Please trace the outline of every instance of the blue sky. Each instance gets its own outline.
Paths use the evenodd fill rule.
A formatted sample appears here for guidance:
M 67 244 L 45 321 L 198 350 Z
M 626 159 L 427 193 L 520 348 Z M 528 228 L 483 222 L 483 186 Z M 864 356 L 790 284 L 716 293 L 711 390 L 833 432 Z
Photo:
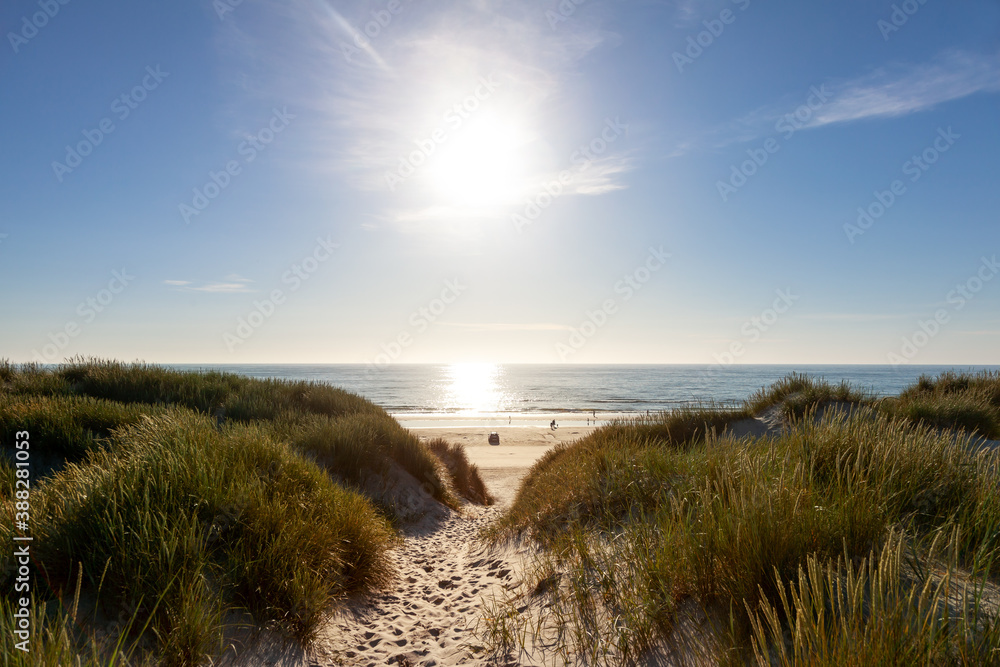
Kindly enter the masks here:
M 312 362 L 825 363 L 999 364 L 1000 360 L 1000 189 L 996 184 L 1000 130 L 1000 5 L 988 0 L 812 3 L 747 0 L 473 2 L 294 0 L 135 2 L 15 0 L 0 8 L 4 43 L 0 48 L 0 282 L 0 358 L 53 362 L 77 355 L 192 363 Z

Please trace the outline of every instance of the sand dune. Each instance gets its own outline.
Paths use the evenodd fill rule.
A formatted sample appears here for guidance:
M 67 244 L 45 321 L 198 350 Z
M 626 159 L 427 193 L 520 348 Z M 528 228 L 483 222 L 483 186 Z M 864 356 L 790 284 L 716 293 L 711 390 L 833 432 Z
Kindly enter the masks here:
M 528 554 L 525 548 L 489 549 L 477 539 L 480 530 L 496 518 L 511 501 L 524 475 L 535 461 L 557 443 L 573 441 L 592 431 L 593 427 L 560 428 L 554 431 L 536 427 L 457 428 L 448 426 L 415 430 L 422 439 L 442 438 L 464 444 L 471 461 L 479 467 L 490 491 L 498 497 L 498 503 L 490 508 L 465 504 L 460 514 L 429 501 L 424 518 L 404 528 L 404 542 L 391 554 L 399 576 L 389 590 L 364 600 L 354 600 L 331 620 L 317 642 L 310 665 L 409 665 L 414 667 L 501 664 L 487 659 L 474 631 L 484 604 L 516 584 Z M 500 432 L 501 446 L 490 446 L 486 440 L 490 429 Z M 531 665 L 521 659 L 510 664 Z

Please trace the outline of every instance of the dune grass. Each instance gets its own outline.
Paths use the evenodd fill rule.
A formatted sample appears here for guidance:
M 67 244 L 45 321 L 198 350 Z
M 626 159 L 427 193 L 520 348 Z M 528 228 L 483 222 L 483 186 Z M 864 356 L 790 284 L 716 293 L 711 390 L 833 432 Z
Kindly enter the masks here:
M 426 443 L 427 449 L 440 459 L 446 467 L 453 487 L 458 494 L 474 503 L 482 505 L 491 505 L 495 503 L 495 499 L 489 492 L 479 472 L 478 467 L 469 461 L 463 444 L 456 443 L 450 444 L 439 438 Z
M 58 601 L 55 611 L 46 610 L 46 606 L 33 600 L 30 609 L 30 624 L 32 636 L 30 652 L 23 651 L 15 646 L 19 639 L 11 632 L 0 633 L 0 652 L 4 667 L 62 667 L 80 665 L 91 667 L 153 667 L 158 664 L 156 657 L 142 650 L 140 637 L 145 627 L 134 616 L 123 618 L 124 623 L 114 623 L 110 633 L 104 629 L 84 628 L 80 623 L 82 616 L 78 610 L 79 598 L 73 598 L 64 606 Z M 17 609 L 6 597 L 0 596 L 0 615 L 10 620 Z
M 394 463 L 410 474 L 436 499 L 455 510 L 460 506 L 460 502 L 439 460 L 431 450 L 423 445 L 415 435 L 400 426 L 398 422 L 386 416 L 367 414 L 355 414 L 334 419 L 327 417 L 312 417 L 287 427 L 289 445 L 308 456 L 333 476 L 358 488 L 362 487 L 367 475 L 384 475 Z
M 871 393 L 855 389 L 846 382 L 833 385 L 821 379 L 804 374 L 793 373 L 767 387 L 762 388 L 750 396 L 745 403 L 746 409 L 752 414 L 757 414 L 770 407 L 777 406 L 786 417 L 801 418 L 807 411 L 824 403 L 835 402 L 854 404 L 867 404 L 873 401 L 874 397 Z
M 762 601 L 758 609 L 747 608 L 752 623 L 754 656 L 759 667 L 802 665 L 825 667 L 862 664 L 885 665 L 994 665 L 1000 663 L 1000 621 L 995 604 L 996 588 L 988 583 L 994 561 L 977 562 L 970 572 L 962 568 L 954 554 L 962 547 L 958 529 L 931 535 L 930 544 L 914 544 L 899 533 L 891 532 L 880 550 L 874 550 L 856 565 L 846 558 L 822 561 L 810 555 L 793 582 L 777 578 L 780 605 Z M 937 571 L 912 566 L 914 555 L 941 566 Z
M 31 498 L 38 576 L 53 597 L 64 597 L 73 583 L 74 568 L 81 567 L 87 592 L 101 590 L 101 604 L 111 609 L 164 597 L 160 610 L 150 621 L 160 638 L 164 664 L 195 664 L 218 643 L 225 608 L 248 608 L 261 623 L 274 623 L 298 638 L 309 639 L 330 602 L 348 593 L 380 586 L 392 575 L 384 555 L 394 538 L 386 520 L 362 496 L 337 486 L 317 468 L 253 426 L 234 425 L 218 430 L 211 419 L 184 410 L 117 430 L 107 451 L 96 452 L 84 465 L 72 464 L 37 489 Z
M 227 373 L 215 372 L 180 372 L 149 364 L 77 358 L 50 370 L 29 364 L 19 367 L 3 362 L 0 366 L 0 379 L 10 393 L 36 395 L 79 395 L 127 403 L 182 406 L 208 414 L 222 413 L 227 419 L 241 421 L 267 420 L 294 413 L 323 415 L 331 417 L 353 414 L 385 415 L 384 410 L 359 396 L 325 384 L 267 379 L 263 380 Z
M 915 664 L 882 660 L 891 648 L 903 656 L 979 656 L 996 634 L 996 606 L 980 605 L 961 622 L 931 624 L 927 604 L 944 605 L 946 593 L 918 578 L 900 579 L 885 553 L 916 553 L 917 572 L 962 571 L 973 581 L 984 581 L 1000 547 L 1000 459 L 995 451 L 977 451 L 968 437 L 895 415 L 846 386 L 832 387 L 794 376 L 751 397 L 744 409 L 710 414 L 688 410 L 602 428 L 574 444 L 553 449 L 533 466 L 514 502 L 490 536 L 496 540 L 528 535 L 544 547 L 535 578 L 540 582 L 553 578 L 542 593 L 523 591 L 502 603 L 527 610 L 519 622 L 565 655 L 585 656 L 592 664 L 627 664 L 654 647 L 714 663 L 741 664 L 788 655 L 788 664 Z M 810 613 L 814 641 L 840 646 L 879 632 L 871 607 L 855 604 L 821 616 L 835 602 L 790 597 L 788 588 L 826 590 L 846 582 L 871 592 L 893 587 L 895 597 L 883 597 L 883 612 L 896 618 L 895 634 L 867 650 L 863 643 L 850 653 L 832 651 L 830 661 L 807 661 L 811 649 L 786 643 L 790 630 L 805 633 Z M 791 419 L 781 433 L 763 438 L 715 436 L 728 423 L 771 405 L 780 405 Z M 511 636 L 502 604 L 484 633 L 486 637 Z M 942 532 L 949 534 L 947 555 L 919 546 Z M 817 420 L 815 412 L 831 400 L 859 404 L 850 412 L 827 411 Z M 707 620 L 690 644 L 691 619 L 701 614 Z
M 115 428 L 137 423 L 144 416 L 163 414 L 165 409 L 154 406 L 125 405 L 121 403 L 84 396 L 38 396 L 0 394 L 0 442 L 13 442 L 15 431 L 27 429 L 38 442 L 44 442 L 44 455 L 50 458 L 68 461 L 80 461 L 90 452 L 100 448 Z
M 1000 439 L 1000 372 L 987 372 L 976 374 L 948 372 L 936 378 L 922 376 L 915 385 L 908 388 L 897 397 L 884 402 L 882 406 L 889 413 L 914 422 L 918 422 L 941 428 L 953 428 L 975 433 L 989 439 Z
M 530 529 L 539 540 L 558 539 L 568 525 L 579 523 L 609 528 L 632 514 L 644 512 L 662 502 L 673 481 L 680 479 L 687 451 L 701 442 L 710 434 L 724 429 L 727 424 L 747 418 L 750 414 L 744 409 L 681 408 L 673 412 L 616 421 L 574 444 L 560 444 L 546 452 L 529 471 L 511 508 L 492 529 L 496 536 Z
M 452 480 L 443 462 L 380 408 L 361 398 L 328 386 L 302 382 L 260 381 L 222 373 L 184 373 L 141 364 L 78 360 L 51 369 L 0 362 L 0 434 L 8 447 L 14 430 L 31 432 L 31 521 L 36 627 L 33 661 L 43 664 L 137 664 L 195 665 L 218 659 L 233 618 L 250 618 L 252 622 L 308 644 L 330 606 L 349 595 L 383 587 L 393 575 L 385 552 L 396 542 L 390 505 L 375 505 L 360 482 L 396 467 L 414 476 L 433 497 L 455 508 L 459 503 Z M 1 511 L 13 516 L 11 450 L 0 459 Z M 12 592 L 10 551 L 0 555 L 0 585 Z M 0 538 L 10 544 L 13 525 L 1 523 Z M 82 604 L 63 604 L 78 594 L 82 590 Z M 129 621 L 108 627 L 111 617 Z
M 12 461 L 5 457 L 0 456 L 0 501 L 8 500 L 12 497 L 14 490 L 16 476 L 15 475 L 15 468 Z

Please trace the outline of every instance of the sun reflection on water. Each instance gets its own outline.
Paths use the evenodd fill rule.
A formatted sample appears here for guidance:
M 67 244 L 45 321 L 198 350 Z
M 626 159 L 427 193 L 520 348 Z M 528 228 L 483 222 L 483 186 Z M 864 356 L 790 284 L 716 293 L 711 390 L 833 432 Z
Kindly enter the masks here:
M 449 365 L 445 370 L 446 386 L 445 403 L 450 410 L 467 413 L 485 413 L 500 412 L 505 409 L 506 395 L 501 389 L 501 381 L 502 369 L 499 365 L 490 363 L 461 363 Z

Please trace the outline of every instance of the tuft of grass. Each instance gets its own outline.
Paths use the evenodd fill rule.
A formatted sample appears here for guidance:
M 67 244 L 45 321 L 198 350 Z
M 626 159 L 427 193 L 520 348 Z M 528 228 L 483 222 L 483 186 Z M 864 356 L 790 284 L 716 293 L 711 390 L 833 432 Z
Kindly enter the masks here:
M 163 414 L 166 410 L 153 406 L 127 405 L 117 402 L 78 396 L 39 396 L 9 395 L 0 393 L 0 440 L 8 446 L 13 442 L 16 431 L 27 430 L 38 443 L 44 443 L 44 449 L 38 452 L 50 458 L 68 461 L 80 461 L 90 452 L 100 448 L 114 429 L 139 422 L 142 417 Z
M 479 473 L 478 467 L 469 461 L 464 446 L 459 443 L 450 444 L 443 439 L 438 438 L 426 443 L 427 449 L 441 460 L 448 471 L 453 487 L 457 493 L 471 502 L 481 505 L 491 505 L 495 503 L 495 499 L 489 492 Z
M 78 572 L 76 589 L 71 600 L 57 599 L 42 603 L 33 592 L 29 601 L 27 622 L 30 634 L 27 647 L 18 645 L 24 639 L 10 631 L 0 635 L 0 653 L 3 657 L 5 667 L 63 667 L 67 665 L 87 665 L 113 667 L 151 667 L 160 662 L 146 649 L 144 635 L 149 626 L 141 623 L 135 610 L 130 613 L 122 612 L 118 619 L 109 624 L 88 622 L 87 613 L 80 609 L 82 574 L 82 568 Z M 12 619 L 21 606 L 4 596 L 0 596 L 0 615 Z M 160 600 L 156 600 L 153 605 L 154 610 L 159 606 Z
M 752 394 L 746 401 L 746 408 L 753 415 L 778 405 L 785 417 L 800 418 L 809 410 L 830 402 L 837 402 L 855 404 L 869 404 L 875 399 L 872 394 L 854 389 L 848 382 L 841 382 L 837 386 L 805 374 L 793 373 L 788 376 Z
M 47 396 L 66 395 L 71 392 L 69 384 L 64 378 L 53 373 L 39 364 L 34 362 L 16 365 L 3 358 L 0 362 L 0 392 L 38 396 Z
M 731 423 L 749 417 L 745 409 L 682 408 L 673 412 L 615 421 L 571 445 L 557 445 L 544 454 L 533 466 L 525 477 L 512 506 L 493 530 L 494 535 L 517 533 L 529 528 L 538 539 L 557 538 L 568 525 L 583 522 L 607 527 L 634 513 L 642 513 L 662 503 L 680 476 L 683 463 L 683 453 Z
M 5 457 L 0 456 L 0 501 L 5 501 L 13 498 L 16 478 L 16 470 L 13 462 Z
M 315 414 L 333 417 L 351 414 L 385 414 L 382 409 L 361 397 L 325 384 L 268 379 L 260 380 L 229 373 L 211 372 L 180 372 L 153 365 L 77 358 L 58 367 L 51 375 L 67 389 L 62 393 L 91 396 L 120 402 L 176 405 L 213 415 L 220 412 L 227 418 L 239 421 L 269 420 L 291 413 Z
M 310 457 L 331 474 L 353 485 L 360 485 L 368 474 L 384 475 L 394 462 L 421 483 L 435 499 L 456 510 L 460 504 L 443 473 L 441 463 L 428 448 L 421 443 L 418 437 L 400 426 L 398 422 L 388 417 L 366 414 L 357 414 L 336 418 L 317 417 L 304 422 L 292 430 L 291 445 Z
M 761 667 L 773 665 L 807 665 L 811 666 L 948 664 L 979 665 L 1000 665 L 1000 617 L 995 606 L 987 604 L 987 581 L 992 562 L 979 562 L 971 573 L 962 571 L 954 555 L 960 543 L 956 529 L 947 538 L 937 534 L 924 558 L 942 564 L 940 571 L 913 568 L 908 553 L 913 547 L 901 533 L 891 533 L 880 551 L 875 549 L 857 565 L 842 557 L 826 561 L 810 556 L 792 581 L 776 575 L 781 604 L 761 603 L 759 609 L 748 608 L 753 627 L 754 656 Z
M 96 667 L 151 667 L 158 664 L 154 657 L 142 651 L 139 641 L 128 636 L 133 628 L 141 631 L 141 624 L 130 625 L 116 630 L 112 635 L 98 629 L 84 630 L 71 610 L 61 607 L 51 608 L 32 599 L 29 619 L 31 631 L 30 651 L 25 652 L 15 646 L 21 640 L 10 631 L 0 632 L 0 653 L 3 657 L 3 667 L 64 667 L 78 665 L 86 665 Z M 10 620 L 18 607 L 4 596 L 0 596 L 0 615 Z
M 940 428 L 958 429 L 992 439 L 1000 439 L 1000 372 L 989 371 L 976 374 L 948 372 L 936 378 L 923 376 L 912 386 L 903 391 L 898 397 L 884 401 L 881 407 L 888 413 L 907 420 Z

